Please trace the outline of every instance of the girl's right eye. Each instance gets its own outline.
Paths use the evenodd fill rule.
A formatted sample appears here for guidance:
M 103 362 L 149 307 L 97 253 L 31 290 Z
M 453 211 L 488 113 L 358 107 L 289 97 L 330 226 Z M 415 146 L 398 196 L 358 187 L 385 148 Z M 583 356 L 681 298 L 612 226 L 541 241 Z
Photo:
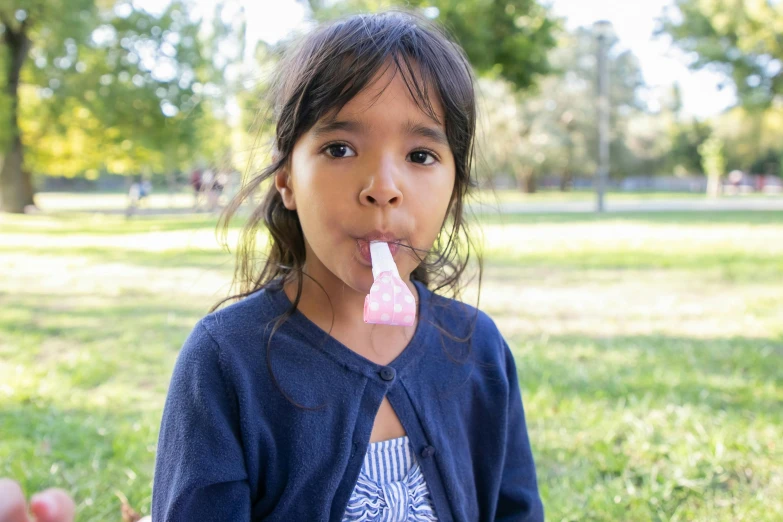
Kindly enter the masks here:
M 346 144 L 342 143 L 335 143 L 325 146 L 323 150 L 328 156 L 334 158 L 342 158 L 356 156 L 356 154 L 351 147 Z

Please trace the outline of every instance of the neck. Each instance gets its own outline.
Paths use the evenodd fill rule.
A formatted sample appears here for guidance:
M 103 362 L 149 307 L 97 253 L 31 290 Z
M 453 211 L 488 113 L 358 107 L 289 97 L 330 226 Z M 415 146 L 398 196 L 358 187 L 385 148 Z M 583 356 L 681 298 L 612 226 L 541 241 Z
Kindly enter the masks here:
M 387 364 L 396 358 L 409 342 L 415 332 L 418 319 L 410 326 L 395 326 L 368 324 L 364 322 L 364 302 L 366 293 L 355 290 L 327 270 L 318 270 L 306 264 L 303 270 L 305 274 L 298 310 L 316 325 L 346 346 L 361 355 L 380 364 Z M 284 290 L 289 300 L 294 301 L 297 290 L 297 281 L 285 285 Z M 401 278 L 407 284 L 414 296 L 418 299 L 418 290 L 410 280 L 409 274 L 401 274 Z
M 364 294 L 356 291 L 335 277 L 323 277 L 309 270 L 306 265 L 303 270 L 305 274 L 303 279 L 302 290 L 298 309 L 311 320 L 327 331 L 333 320 L 335 326 L 345 324 L 354 325 L 363 323 Z M 286 285 L 285 291 L 291 301 L 295 299 L 298 284 L 294 281 Z

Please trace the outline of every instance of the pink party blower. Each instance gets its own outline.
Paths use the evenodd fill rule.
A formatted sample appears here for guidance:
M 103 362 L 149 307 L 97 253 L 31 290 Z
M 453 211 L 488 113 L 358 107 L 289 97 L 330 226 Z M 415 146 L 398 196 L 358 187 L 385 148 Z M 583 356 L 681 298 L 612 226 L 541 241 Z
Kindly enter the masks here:
M 403 326 L 413 325 L 416 313 L 416 303 L 411 291 L 401 279 L 387 242 L 376 241 L 370 243 L 370 250 L 374 280 L 370 293 L 365 299 L 364 310 L 364 323 Z

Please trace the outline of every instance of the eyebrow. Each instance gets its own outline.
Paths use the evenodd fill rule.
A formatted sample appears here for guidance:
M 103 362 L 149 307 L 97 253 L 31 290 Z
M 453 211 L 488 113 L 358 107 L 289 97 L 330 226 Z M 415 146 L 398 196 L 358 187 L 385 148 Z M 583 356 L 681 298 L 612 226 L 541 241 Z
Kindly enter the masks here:
M 343 120 L 330 119 L 317 123 L 313 128 L 312 133 L 314 138 L 319 138 L 326 134 L 342 130 L 350 132 L 359 132 L 365 129 L 365 125 L 361 122 L 354 120 Z
M 447 137 L 443 130 L 439 127 L 433 127 L 425 125 L 408 120 L 403 127 L 404 132 L 411 135 L 415 135 L 430 139 L 442 145 L 447 146 L 449 145 Z
M 342 120 L 330 119 L 316 124 L 313 129 L 312 134 L 316 139 L 325 135 L 336 131 L 359 132 L 367 130 L 367 125 L 361 121 L 355 120 Z M 444 131 L 438 127 L 434 127 L 408 120 L 402 126 L 402 131 L 407 134 L 427 138 L 445 146 L 449 145 L 447 137 Z

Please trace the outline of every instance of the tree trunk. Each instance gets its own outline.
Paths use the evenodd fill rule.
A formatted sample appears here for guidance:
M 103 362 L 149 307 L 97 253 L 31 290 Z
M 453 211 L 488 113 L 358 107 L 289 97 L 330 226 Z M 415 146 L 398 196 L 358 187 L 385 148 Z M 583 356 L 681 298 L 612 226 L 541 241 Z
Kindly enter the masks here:
M 569 132 L 569 137 L 567 149 L 567 159 L 566 166 L 560 180 L 560 191 L 563 192 L 570 191 L 573 184 L 573 173 L 572 169 L 573 155 L 573 140 Z
M 571 190 L 573 183 L 573 175 L 570 169 L 566 169 L 561 176 L 560 181 L 559 188 L 561 192 L 566 192 Z
M 13 31 L 10 25 L 5 24 L 4 40 L 9 50 L 10 59 L 7 71 L 7 93 L 10 99 L 10 110 L 8 124 L 10 138 L 0 175 L 0 210 L 6 212 L 23 213 L 26 206 L 34 205 L 33 194 L 34 194 L 30 172 L 24 169 L 24 151 L 18 119 L 19 107 L 19 91 L 20 71 L 29 51 L 31 43 L 25 32 L 26 28 L 24 23 L 18 31 Z
M 534 171 L 531 167 L 521 167 L 515 174 L 519 190 L 525 193 L 531 194 L 536 192 L 536 187 Z
M 722 191 L 721 182 L 721 175 L 709 174 L 707 176 L 707 186 L 706 190 L 707 196 L 712 198 L 716 198 L 720 196 Z

